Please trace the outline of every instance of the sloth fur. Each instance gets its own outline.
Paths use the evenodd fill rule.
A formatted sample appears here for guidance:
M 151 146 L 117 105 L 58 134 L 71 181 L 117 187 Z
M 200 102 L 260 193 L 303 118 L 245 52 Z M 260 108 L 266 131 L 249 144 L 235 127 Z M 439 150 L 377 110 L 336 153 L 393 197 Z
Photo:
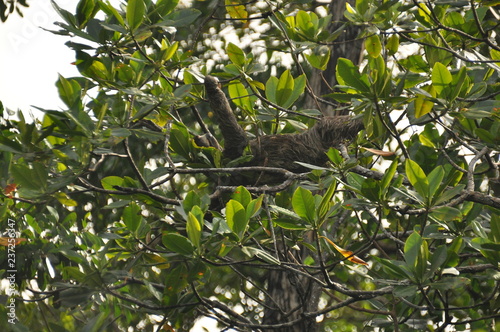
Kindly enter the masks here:
M 323 117 L 312 127 L 300 134 L 264 135 L 252 140 L 248 139 L 245 131 L 239 126 L 226 97 L 220 87 L 217 79 L 207 75 L 205 79 L 206 96 L 214 113 L 224 139 L 224 145 L 223 156 L 232 159 L 242 156 L 245 147 L 249 145 L 253 156 L 253 160 L 241 166 L 262 166 L 283 168 L 293 172 L 304 172 L 308 170 L 295 162 L 302 162 L 319 166 L 323 166 L 328 160 L 325 152 L 331 147 L 338 147 L 340 143 L 352 140 L 363 127 L 362 121 L 348 116 Z

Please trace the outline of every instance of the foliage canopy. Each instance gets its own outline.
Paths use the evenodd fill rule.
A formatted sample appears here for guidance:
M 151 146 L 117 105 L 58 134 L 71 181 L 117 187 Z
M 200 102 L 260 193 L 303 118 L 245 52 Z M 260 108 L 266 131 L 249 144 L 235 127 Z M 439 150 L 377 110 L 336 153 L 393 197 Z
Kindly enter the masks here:
M 129 0 L 117 6 L 105 0 L 80 0 L 74 14 L 53 3 L 62 20 L 54 33 L 72 38 L 66 44 L 74 50 L 81 77 L 60 77 L 56 84 L 66 110 L 39 109 L 44 117 L 30 123 L 20 112 L 16 120 L 3 117 L 0 124 L 0 170 L 2 231 L 14 227 L 19 239 L 16 248 L 17 325 L 9 325 L 6 306 L 1 308 L 0 325 L 41 331 L 86 330 L 189 330 L 198 317 L 214 317 L 222 327 L 244 330 L 294 331 L 312 323 L 312 330 L 332 331 L 380 328 L 385 331 L 455 330 L 494 331 L 499 317 L 500 207 L 499 145 L 500 139 L 500 12 L 496 1 L 305 1 L 195 1 L 187 5 L 174 0 Z M 222 137 L 207 101 L 202 81 L 208 75 L 218 76 L 242 127 L 251 135 L 297 133 L 313 125 L 318 116 L 346 112 L 363 119 L 364 128 L 355 141 L 328 151 L 328 165 L 306 165 L 311 171 L 302 175 L 274 169 L 287 177 L 279 184 L 239 186 L 233 182 L 250 156 L 228 161 L 217 147 L 203 147 L 195 143 L 195 136 L 206 134 Z M 3 234 L 0 276 L 8 276 L 8 235 Z M 358 44 L 364 47 L 362 60 L 339 55 Z M 356 35 L 345 39 L 347 31 Z

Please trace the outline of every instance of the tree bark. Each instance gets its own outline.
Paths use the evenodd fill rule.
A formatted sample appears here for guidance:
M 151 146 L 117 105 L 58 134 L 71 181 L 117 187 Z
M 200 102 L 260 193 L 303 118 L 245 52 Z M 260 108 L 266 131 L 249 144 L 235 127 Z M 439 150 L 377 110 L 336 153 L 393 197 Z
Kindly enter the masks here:
M 325 71 L 313 68 L 309 79 L 309 83 L 312 91 L 318 96 L 325 95 L 332 92 L 332 87 L 337 84 L 336 77 L 336 66 L 339 58 L 345 58 L 350 60 L 355 64 L 359 65 L 362 59 L 363 43 L 362 39 L 357 40 L 358 34 L 360 29 L 354 25 L 348 25 L 344 28 L 344 32 L 330 45 L 331 58 Z M 329 30 L 332 33 L 341 27 L 347 21 L 344 17 L 344 12 L 346 9 L 346 2 L 354 6 L 355 0 L 341 0 L 337 1 L 332 1 L 329 5 L 329 12 L 332 16 L 332 23 Z M 336 111 L 334 106 L 331 105 L 321 104 L 321 112 L 325 115 L 338 115 L 346 113 Z M 307 95 L 304 104 L 304 109 L 314 109 L 318 108 L 316 101 L 312 96 Z
M 301 317 L 302 313 L 317 311 L 322 288 L 303 277 L 286 271 L 269 271 L 267 289 L 269 296 L 267 305 L 273 308 L 273 300 L 277 302 L 281 310 L 265 309 L 263 324 L 274 324 L 294 320 Z M 339 37 L 330 47 L 331 59 L 325 71 L 314 69 L 310 76 L 309 83 L 312 90 L 318 97 L 332 92 L 331 87 L 337 84 L 335 73 L 338 58 L 346 58 L 359 65 L 362 58 L 363 40 L 356 40 L 360 28 L 353 25 L 347 25 L 344 32 Z M 333 33 L 345 23 L 344 13 L 346 6 L 346 0 L 330 1 L 329 10 L 333 17 L 329 31 Z M 319 331 L 319 326 L 314 319 L 307 319 L 296 325 L 272 330 L 280 332 L 312 332 Z M 335 111 L 335 107 L 331 105 L 321 104 L 321 112 L 325 115 L 340 115 L 341 113 Z M 304 109 L 314 109 L 318 107 L 315 99 L 307 94 L 304 105 Z M 355 0 L 347 0 L 354 6 Z M 306 255 L 300 260 L 301 264 Z M 289 316 L 285 314 L 292 312 Z
M 291 271 L 281 270 L 270 270 L 267 279 L 267 289 L 268 295 L 266 299 L 266 308 L 264 312 L 263 324 L 277 325 L 303 318 L 303 313 L 313 312 L 317 310 L 321 292 L 320 286 L 311 279 L 301 274 L 295 273 Z M 314 317 L 309 318 L 305 318 L 298 323 L 290 326 L 265 330 L 267 331 L 284 332 L 311 332 L 318 331 L 318 325 Z M 296 256 L 296 262 L 302 263 L 308 255 L 308 251 L 303 246 L 301 249 L 301 255 Z M 290 251 L 280 242 L 282 256 Z M 288 260 L 285 256 L 281 259 Z

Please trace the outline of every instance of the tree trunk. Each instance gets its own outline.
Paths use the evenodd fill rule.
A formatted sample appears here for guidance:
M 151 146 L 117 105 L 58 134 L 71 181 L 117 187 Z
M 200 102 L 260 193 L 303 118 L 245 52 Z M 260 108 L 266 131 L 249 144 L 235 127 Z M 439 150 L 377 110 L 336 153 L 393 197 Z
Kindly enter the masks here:
M 284 326 L 280 328 L 269 329 L 265 331 L 286 332 L 313 332 L 318 331 L 318 325 L 314 317 L 304 319 L 297 323 L 290 326 L 285 325 L 302 318 L 304 313 L 313 312 L 317 310 L 321 291 L 319 285 L 306 276 L 292 271 L 284 270 L 271 270 L 268 275 L 267 279 L 268 285 L 267 289 L 268 293 L 266 300 L 266 307 L 262 323 L 276 325 L 283 324 Z M 282 258 L 283 261 L 303 262 L 309 254 L 307 249 L 302 247 L 299 255 L 294 255 L 295 259 Z M 288 248 L 280 244 L 282 257 L 288 252 L 288 258 L 292 256 L 292 251 L 297 252 Z
M 291 322 L 300 318 L 305 313 L 317 311 L 322 289 L 305 276 L 284 270 L 274 270 L 269 272 L 267 289 L 268 295 L 266 302 L 267 307 L 264 313 L 263 324 L 277 324 Z M 309 79 L 310 87 L 318 97 L 332 92 L 332 88 L 336 83 L 335 71 L 338 58 L 346 58 L 359 65 L 362 58 L 363 40 L 357 40 L 359 28 L 353 25 L 347 25 L 344 31 L 330 47 L 331 59 L 325 71 L 314 69 Z M 346 8 L 346 0 L 340 0 L 330 2 L 329 10 L 333 17 L 329 31 L 333 33 L 345 23 L 344 12 Z M 309 319 L 304 319 L 300 323 L 271 330 L 279 332 L 314 332 L 320 329 L 314 317 Z M 340 115 L 332 105 L 321 104 L 321 112 L 325 115 Z M 319 108 L 313 96 L 307 95 L 304 105 L 304 109 Z M 307 256 L 307 249 L 303 247 L 299 262 L 302 263 Z M 355 0 L 348 0 L 349 4 L 355 5 Z
M 344 28 L 344 32 L 330 45 L 331 59 L 325 71 L 318 70 L 313 68 L 312 73 L 309 79 L 309 83 L 312 90 L 317 96 L 321 96 L 333 92 L 331 88 L 337 84 L 335 75 L 337 62 L 338 58 L 345 58 L 350 60 L 355 64 L 359 65 L 362 59 L 363 43 L 363 39 L 357 40 L 359 28 L 353 25 L 348 25 Z M 329 31 L 332 33 L 341 27 L 347 21 L 344 17 L 344 12 L 346 9 L 346 2 L 349 2 L 352 6 L 356 5 L 354 0 L 340 0 L 338 1 L 331 1 L 329 8 L 329 13 L 333 15 Z M 324 104 L 320 104 L 320 111 L 325 115 L 339 115 L 333 106 Z M 318 106 L 313 96 L 307 95 L 304 105 L 304 109 L 317 109 Z

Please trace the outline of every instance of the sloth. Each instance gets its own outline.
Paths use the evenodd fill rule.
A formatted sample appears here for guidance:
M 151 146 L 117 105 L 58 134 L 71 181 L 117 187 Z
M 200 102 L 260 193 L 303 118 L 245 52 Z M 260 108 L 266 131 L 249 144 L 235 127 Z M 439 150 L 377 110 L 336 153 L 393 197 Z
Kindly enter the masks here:
M 295 162 L 301 162 L 323 167 L 328 161 L 326 153 L 330 147 L 338 147 L 341 143 L 352 140 L 363 128 L 363 123 L 361 119 L 355 119 L 350 116 L 324 116 L 313 126 L 304 132 L 295 134 L 265 135 L 249 140 L 243 128 L 238 124 L 235 116 L 232 111 L 229 103 L 216 78 L 211 76 L 206 76 L 204 82 L 206 90 L 206 96 L 214 113 L 224 139 L 223 156 L 231 159 L 235 159 L 243 155 L 244 149 L 249 146 L 253 158 L 248 162 L 239 166 L 261 166 L 282 168 L 297 173 L 307 172 L 308 169 Z

